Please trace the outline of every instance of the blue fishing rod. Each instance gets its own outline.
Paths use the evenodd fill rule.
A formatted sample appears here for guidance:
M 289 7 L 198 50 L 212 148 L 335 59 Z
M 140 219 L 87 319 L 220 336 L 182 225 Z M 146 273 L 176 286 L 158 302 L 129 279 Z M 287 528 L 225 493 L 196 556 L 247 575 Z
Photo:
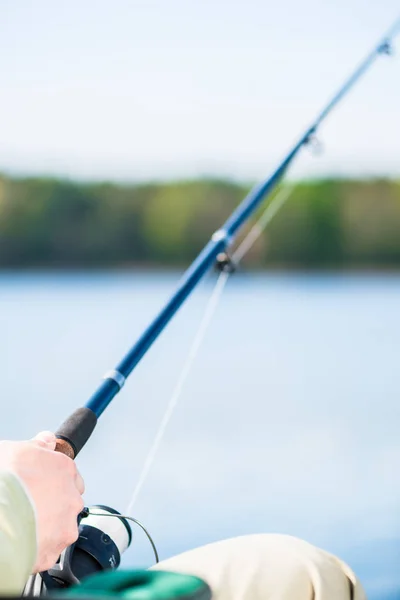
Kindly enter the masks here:
M 214 233 L 208 243 L 183 276 L 175 292 L 153 321 L 115 369 L 105 374 L 103 382 L 84 407 L 78 409 L 63 423 L 56 433 L 58 440 L 56 449 L 74 459 L 89 439 L 100 416 L 123 386 L 127 378 L 208 270 L 216 263 L 220 271 L 230 270 L 231 266 L 228 250 L 239 230 L 264 200 L 274 190 L 301 149 L 312 142 L 320 125 L 380 55 L 391 55 L 391 41 L 400 30 L 400 18 L 346 81 L 300 138 L 270 177 L 254 188 L 239 205 L 219 230 Z M 74 585 L 90 574 L 109 569 L 116 569 L 120 563 L 121 555 L 131 543 L 132 536 L 130 520 L 144 529 L 154 550 L 156 562 L 158 558 L 154 543 L 147 531 L 140 523 L 131 517 L 122 515 L 110 507 L 99 505 L 84 509 L 79 517 L 79 536 L 77 541 L 63 552 L 54 567 L 48 571 L 31 577 L 27 584 L 24 592 L 26 596 L 37 596 L 52 590 Z M 192 596 L 202 600 L 211 600 L 209 587 L 205 583 L 200 592 Z M 185 593 L 184 598 L 193 597 Z M 183 597 L 178 594 L 174 598 Z M 151 576 L 146 572 L 146 578 Z
M 256 210 L 264 199 L 275 189 L 302 148 L 313 142 L 318 129 L 321 124 L 381 55 L 391 55 L 393 38 L 400 32 L 400 17 L 340 88 L 270 176 L 251 190 L 223 225 L 212 235 L 210 240 L 184 274 L 175 292 L 152 322 L 118 365 L 104 375 L 103 382 L 84 407 L 77 409 L 61 426 L 57 432 L 57 450 L 75 458 L 92 434 L 98 419 L 122 387 L 128 377 L 208 270 L 222 257 L 226 257 L 226 252 L 233 242 L 238 231 Z M 219 265 L 221 269 L 227 268 L 225 258 L 222 258 Z

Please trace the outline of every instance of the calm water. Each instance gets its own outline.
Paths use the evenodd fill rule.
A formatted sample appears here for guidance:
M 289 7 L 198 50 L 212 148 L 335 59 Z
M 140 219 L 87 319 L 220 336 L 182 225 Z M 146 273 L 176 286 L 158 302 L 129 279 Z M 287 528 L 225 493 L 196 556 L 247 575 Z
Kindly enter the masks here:
M 400 381 L 399 358 L 400 334 L 400 276 L 307 276 L 255 274 L 236 276 L 228 286 L 154 466 L 136 506 L 135 515 L 145 523 L 154 536 L 163 557 L 209 541 L 250 532 L 271 531 L 295 534 L 343 556 L 355 569 L 373 598 L 387 598 L 400 589 Z M 2 384 L 1 438 L 24 438 L 44 428 L 54 429 L 73 410 L 87 401 L 103 373 L 116 364 L 176 285 L 179 274 L 6 274 L 0 275 L 0 357 Z M 107 504 L 125 510 L 145 456 L 175 382 L 212 285 L 208 281 L 195 294 L 135 371 L 125 388 L 100 421 L 97 432 L 78 460 L 87 485 L 86 502 Z M 125 556 L 125 565 L 148 565 L 153 558 L 143 534 L 137 531 L 133 546 Z

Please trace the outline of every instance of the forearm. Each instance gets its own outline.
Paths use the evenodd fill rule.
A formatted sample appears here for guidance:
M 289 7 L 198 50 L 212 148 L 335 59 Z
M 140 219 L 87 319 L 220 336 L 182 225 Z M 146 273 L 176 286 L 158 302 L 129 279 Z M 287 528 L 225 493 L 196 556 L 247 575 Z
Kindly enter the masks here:
M 34 509 L 28 496 L 23 486 L 18 478 L 9 472 L 0 471 L 0 595 L 19 595 L 32 571 L 36 558 L 36 526 Z

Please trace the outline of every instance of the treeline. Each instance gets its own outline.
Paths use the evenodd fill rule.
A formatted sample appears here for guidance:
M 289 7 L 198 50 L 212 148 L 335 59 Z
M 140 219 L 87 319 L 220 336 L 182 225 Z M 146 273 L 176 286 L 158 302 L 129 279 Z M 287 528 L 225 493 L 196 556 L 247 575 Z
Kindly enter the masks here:
M 0 268 L 73 268 L 147 266 L 183 266 L 191 260 L 249 190 L 249 186 L 221 180 L 205 180 L 127 185 L 108 183 L 82 183 L 46 178 L 13 178 L 2 176 L 0 180 Z M 246 259 L 247 265 L 255 267 L 318 268 L 365 267 L 391 268 L 400 266 L 400 182 L 388 180 L 349 180 L 328 179 L 302 182 L 296 186 L 291 197 L 272 222 Z

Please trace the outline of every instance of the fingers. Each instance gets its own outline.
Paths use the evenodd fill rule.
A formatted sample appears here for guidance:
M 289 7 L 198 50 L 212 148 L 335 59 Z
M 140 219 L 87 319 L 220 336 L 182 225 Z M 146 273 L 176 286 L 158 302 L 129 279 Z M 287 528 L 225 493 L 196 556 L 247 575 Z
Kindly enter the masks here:
M 49 431 L 42 431 L 35 436 L 31 441 L 32 441 L 41 447 L 51 450 L 54 450 L 56 446 L 56 438 L 55 434 Z
M 76 473 L 75 480 L 75 484 L 77 489 L 81 496 L 85 491 L 85 486 L 84 481 L 82 477 L 79 472 L 78 470 Z
M 70 458 L 65 455 L 57 452 L 57 460 L 61 468 L 67 473 L 74 485 L 80 496 L 84 493 L 85 489 L 84 481 L 78 470 L 75 462 Z
M 37 434 L 31 441 L 17 442 L 2 442 L 6 444 L 4 452 L 0 452 L 0 469 L 6 467 L 7 471 L 11 467 L 13 472 L 18 475 L 29 491 L 36 514 L 37 554 L 36 570 L 45 570 L 54 564 L 62 550 L 77 540 L 78 534 L 78 516 L 84 506 L 82 495 L 85 490 L 85 485 L 74 461 L 65 455 L 54 451 L 56 446 L 56 437 L 52 432 L 44 431 Z
M 57 439 L 54 433 L 48 431 L 44 431 L 37 434 L 31 441 L 40 446 L 41 447 L 51 450 L 54 450 L 56 445 Z M 74 478 L 76 488 L 81 496 L 85 492 L 85 485 L 82 477 L 76 467 L 75 463 L 69 458 L 65 457 L 66 466 L 71 474 Z
M 39 550 L 35 566 L 33 572 L 35 573 L 45 571 L 53 567 L 61 554 L 67 547 L 77 541 L 79 534 L 78 526 L 76 516 L 74 515 L 73 519 L 69 520 L 60 527 L 57 530 L 58 543 L 55 543 L 54 538 L 40 549 Z M 76 514 L 79 514 L 80 510 L 75 510 Z

